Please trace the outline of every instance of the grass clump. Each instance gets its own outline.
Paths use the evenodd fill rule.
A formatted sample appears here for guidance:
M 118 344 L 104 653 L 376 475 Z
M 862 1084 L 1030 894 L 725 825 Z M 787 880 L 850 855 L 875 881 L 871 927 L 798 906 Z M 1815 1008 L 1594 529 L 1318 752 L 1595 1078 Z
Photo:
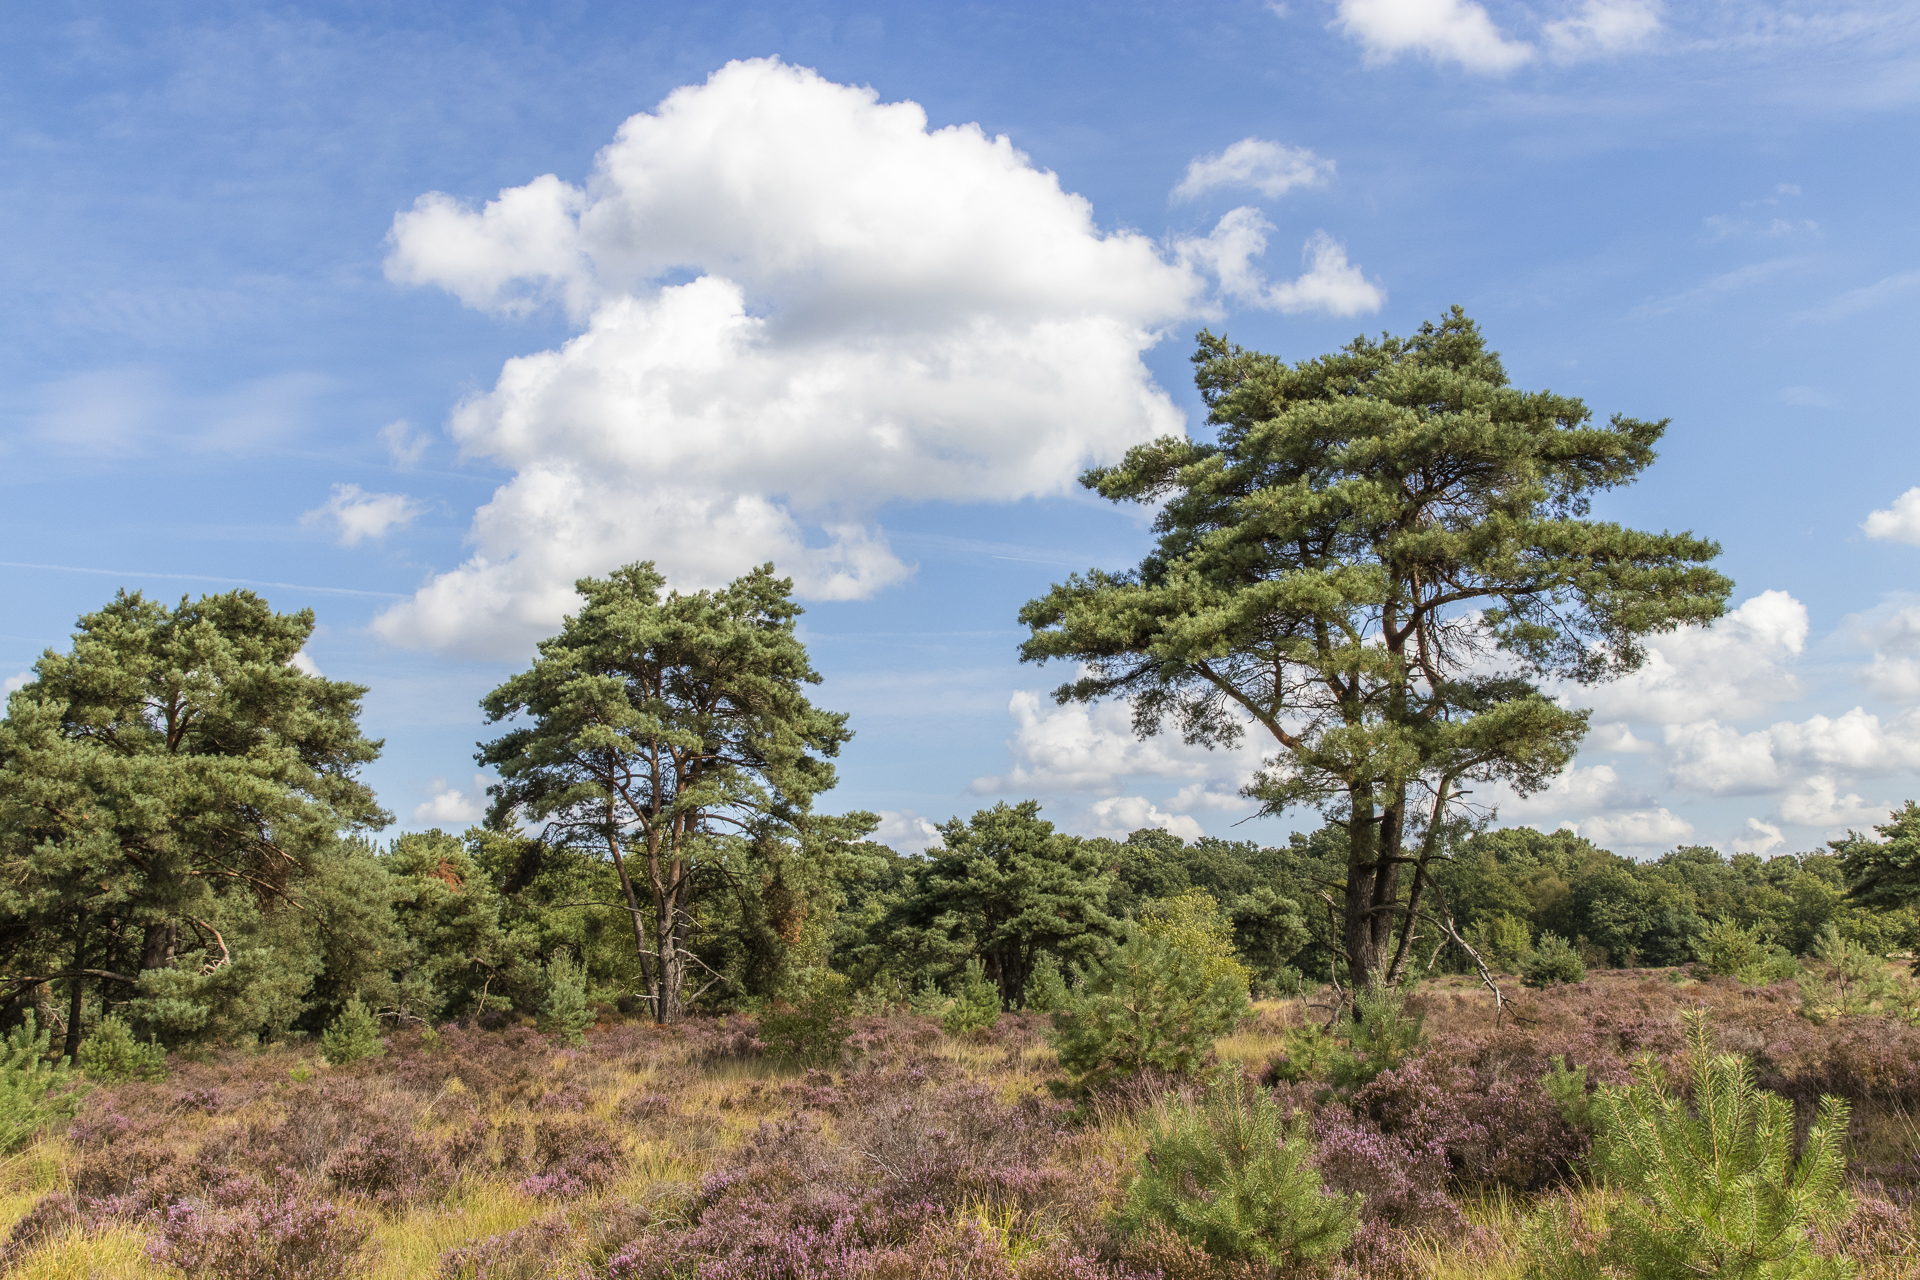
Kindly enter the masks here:
M 1347 1245 L 1357 1227 L 1361 1196 L 1332 1194 L 1323 1188 L 1305 1123 L 1286 1124 L 1276 1103 L 1263 1091 L 1245 1091 L 1236 1083 L 1210 1091 L 1201 1102 L 1164 1102 L 1118 1220 L 1124 1229 L 1136 1234 L 1159 1224 L 1217 1258 L 1292 1267 L 1338 1251 Z

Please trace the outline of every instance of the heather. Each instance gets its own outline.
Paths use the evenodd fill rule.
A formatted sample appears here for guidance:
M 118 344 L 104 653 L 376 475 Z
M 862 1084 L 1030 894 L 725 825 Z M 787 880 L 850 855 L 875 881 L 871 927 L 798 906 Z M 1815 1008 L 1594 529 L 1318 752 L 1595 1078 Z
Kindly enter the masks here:
M 904 1008 L 849 1017 L 838 1054 L 811 1067 L 769 1045 L 753 1017 L 691 1018 L 666 1026 L 607 1018 L 584 1029 L 458 1026 L 386 1033 L 380 1053 L 336 1064 L 301 1042 L 169 1057 L 166 1079 L 103 1079 L 4 1166 L 5 1262 L 12 1276 L 387 1276 L 759 1280 L 792 1277 L 1382 1277 L 1538 1275 L 1544 1232 L 1593 1254 L 1619 1219 L 1618 1190 L 1596 1190 L 1593 1120 L 1568 1104 L 1664 1078 L 1672 1107 L 1696 1106 L 1692 1017 L 1771 1122 L 1770 1149 L 1799 1150 L 1824 1118 L 1832 1132 L 1834 1203 L 1849 1206 L 1799 1234 L 1821 1274 L 1912 1275 L 1920 1183 L 1920 1030 L 1883 1013 L 1810 1016 L 1797 983 L 1755 986 L 1701 970 L 1596 971 L 1583 982 L 1512 993 L 1502 1013 L 1474 982 L 1454 976 L 1420 985 L 1394 1014 L 1402 1037 L 1334 1028 L 1335 1058 L 1382 1055 L 1373 1074 L 1288 1070 L 1305 1028 L 1324 1021 L 1326 989 L 1260 1003 L 1188 1073 L 1144 1069 L 1068 1090 L 1049 1016 L 1014 1012 L 957 1035 Z

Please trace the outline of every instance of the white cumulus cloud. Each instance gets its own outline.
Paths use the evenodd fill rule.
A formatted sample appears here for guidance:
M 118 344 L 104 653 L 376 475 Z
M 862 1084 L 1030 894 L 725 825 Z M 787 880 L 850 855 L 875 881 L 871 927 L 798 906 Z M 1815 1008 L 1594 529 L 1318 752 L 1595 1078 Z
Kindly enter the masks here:
M 1920 545 L 1920 487 L 1911 488 L 1895 499 L 1890 508 L 1871 512 L 1861 526 L 1869 537 Z
M 1745 828 L 1728 843 L 1734 853 L 1749 853 L 1765 856 L 1785 843 L 1786 839 L 1779 827 L 1750 817 L 1746 821 Z
M 1471 71 L 1502 75 L 1531 60 L 1537 53 L 1531 44 L 1506 38 L 1483 6 L 1470 0 L 1339 0 L 1335 25 L 1362 44 L 1371 60 L 1388 61 L 1404 53 L 1422 53 L 1438 61 L 1456 62 Z
M 1780 799 L 1780 816 L 1789 823 L 1833 829 L 1844 827 L 1860 827 L 1883 821 L 1893 806 L 1886 803 L 1868 803 L 1855 793 L 1840 794 L 1840 784 L 1831 775 L 1814 775 Z
M 325 505 L 302 514 L 301 523 L 308 526 L 331 526 L 340 546 L 351 547 L 368 540 L 379 540 L 395 528 L 405 527 L 426 509 L 404 494 L 368 493 L 355 484 L 335 484 Z
M 1185 745 L 1176 734 L 1159 734 L 1142 740 L 1133 733 L 1131 707 L 1121 700 L 1048 706 L 1040 694 L 1025 690 L 1013 694 L 1008 708 L 1018 727 L 1009 744 L 1016 764 L 1009 774 L 975 779 L 973 790 L 980 794 L 1077 791 L 1112 793 L 1119 790 L 1123 779 L 1142 777 L 1191 779 L 1216 777 L 1240 768 L 1249 775 L 1258 759 L 1237 759 L 1238 754 Z
M 899 852 L 918 854 L 940 842 L 940 833 L 935 824 L 911 809 L 895 811 L 882 809 L 876 812 L 881 821 L 872 839 Z
M 507 314 L 559 304 L 583 329 L 560 348 L 509 360 L 494 387 L 457 407 L 448 426 L 461 448 L 516 472 L 473 520 L 473 557 L 375 621 L 376 632 L 399 644 L 515 655 L 571 608 L 574 578 L 650 557 L 682 588 L 714 585 L 770 558 L 811 598 L 862 598 L 910 573 L 871 518 L 889 500 L 1004 501 L 1067 491 L 1083 467 L 1184 423 L 1141 359 L 1169 323 L 1206 307 L 1207 281 L 1136 233 L 1100 231 L 1089 206 L 1002 138 L 970 125 L 929 130 L 924 111 L 771 59 L 734 63 L 624 123 L 582 187 L 545 175 L 475 209 L 435 192 L 395 218 L 387 274 L 397 282 L 443 287 L 472 307 Z
M 34 677 L 32 672 L 24 671 L 0 681 L 0 697 L 8 695 L 24 687 L 33 681 Z
M 1695 832 L 1693 823 L 1661 806 L 1624 811 L 1596 816 L 1573 825 L 1576 833 L 1603 847 L 1619 852 L 1628 850 L 1645 851 L 1669 848 L 1689 839 Z
M 1200 823 L 1188 815 L 1162 812 L 1146 799 L 1136 796 L 1106 798 L 1095 803 L 1087 810 L 1085 823 L 1087 834 L 1120 838 L 1144 828 L 1158 827 L 1189 842 L 1207 834 Z
M 1291 147 L 1253 136 L 1237 141 L 1218 154 L 1197 157 L 1189 165 L 1180 183 L 1173 190 L 1170 197 L 1177 201 L 1191 200 L 1211 190 L 1224 187 L 1252 188 L 1268 198 L 1278 198 L 1294 188 L 1324 185 L 1334 174 L 1335 164 L 1306 148 Z
M 323 673 L 304 648 L 296 652 L 287 663 L 308 677 L 323 678 Z
M 1175 247 L 1181 259 L 1218 277 L 1223 294 L 1254 306 L 1290 313 L 1320 311 L 1343 316 L 1378 311 L 1386 301 L 1386 292 L 1347 259 L 1345 248 L 1322 230 L 1309 237 L 1302 249 L 1303 275 L 1291 281 L 1269 282 L 1251 260 L 1264 252 L 1272 226 L 1258 210 L 1245 206 L 1227 212 L 1207 237 L 1181 240 Z
M 480 821 L 485 814 L 487 806 L 485 791 L 488 781 L 485 776 L 475 774 L 470 790 L 451 789 L 444 778 L 433 779 L 430 798 L 415 807 L 412 813 L 413 823 L 421 826 L 464 827 Z
M 1574 704 L 1593 708 L 1599 720 L 1681 724 L 1755 714 L 1771 704 L 1799 696 L 1800 683 L 1786 665 L 1804 650 L 1809 624 L 1805 605 L 1784 591 L 1771 590 L 1752 597 L 1708 628 L 1689 627 L 1647 640 L 1648 660 L 1638 672 L 1606 684 L 1563 689 L 1562 696 Z

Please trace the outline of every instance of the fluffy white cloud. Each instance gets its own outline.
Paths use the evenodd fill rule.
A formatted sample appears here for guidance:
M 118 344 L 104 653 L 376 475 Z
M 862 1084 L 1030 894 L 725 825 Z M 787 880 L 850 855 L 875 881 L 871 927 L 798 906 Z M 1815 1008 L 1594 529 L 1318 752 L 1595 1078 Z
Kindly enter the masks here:
M 1884 820 L 1892 806 L 1886 803 L 1867 803 L 1857 794 L 1841 795 L 1838 782 L 1831 775 L 1815 775 L 1780 800 L 1780 816 L 1789 823 L 1827 828 L 1862 827 Z
M 1272 226 L 1258 210 L 1245 206 L 1227 212 L 1207 237 L 1182 240 L 1175 247 L 1180 258 L 1219 277 L 1221 292 L 1244 303 L 1287 313 L 1318 311 L 1345 316 L 1380 310 L 1386 300 L 1386 292 L 1348 261 L 1344 247 L 1321 230 L 1308 238 L 1301 253 L 1305 272 L 1295 280 L 1270 283 L 1251 260 L 1264 252 Z
M 1785 722 L 1775 724 L 1768 731 L 1778 753 L 1808 767 L 1870 773 L 1920 769 L 1920 710 L 1904 712 L 1885 722 L 1860 706 L 1837 717 L 1817 715 L 1799 723 Z
M 941 841 L 939 830 L 933 823 L 913 810 L 879 810 L 877 814 L 881 821 L 872 839 L 897 851 L 918 854 Z
M 1692 823 L 1661 806 L 1600 815 L 1571 825 L 1578 835 L 1585 837 L 1598 845 L 1620 852 L 1630 849 L 1643 851 L 1669 848 L 1692 837 L 1695 829 Z
M 412 814 L 414 824 L 422 826 L 461 827 L 478 822 L 485 815 L 487 804 L 485 793 L 487 781 L 484 775 L 475 775 L 470 791 L 451 789 L 444 779 L 433 779 L 430 798 L 415 807 Z
M 1781 781 L 1781 770 L 1774 756 L 1774 736 L 1764 730 L 1748 734 L 1710 720 L 1684 725 L 1669 725 L 1665 732 L 1668 778 L 1677 785 L 1717 795 L 1760 794 L 1772 791 Z
M 1728 844 L 1735 853 L 1749 853 L 1764 856 L 1785 843 L 1786 839 L 1779 827 L 1753 818 L 1748 818 L 1744 830 L 1733 838 Z
M 1889 509 L 1872 511 L 1861 526 L 1869 537 L 1920 545 L 1920 487 L 1914 487 L 1897 497 Z
M 8 695 L 24 687 L 33 681 L 34 677 L 32 671 L 24 671 L 0 681 L 0 698 Z
M 1644 44 L 1661 26 L 1659 0 L 1587 0 L 1580 12 L 1573 16 L 1546 24 L 1542 31 L 1548 48 L 1557 59 L 1567 61 L 1622 52 Z
M 404 494 L 366 493 L 357 484 L 335 484 L 325 505 L 302 514 L 301 523 L 308 526 L 332 526 L 339 546 L 352 547 L 366 540 L 378 540 L 394 529 L 406 526 L 426 509 Z
M 1334 174 L 1335 162 L 1317 156 L 1311 149 L 1291 147 L 1251 136 L 1229 145 L 1222 153 L 1195 158 L 1170 196 L 1176 201 L 1191 200 L 1210 190 L 1225 187 L 1248 187 L 1271 199 L 1280 197 L 1293 188 L 1323 185 Z
M 928 130 L 924 111 L 769 59 L 734 63 L 624 123 L 582 188 L 545 175 L 474 210 L 435 192 L 395 219 L 387 271 L 393 281 L 444 287 L 472 307 L 508 314 L 555 302 L 585 326 L 561 348 L 508 361 L 495 386 L 460 405 L 448 425 L 462 448 L 517 472 L 475 516 L 472 558 L 378 619 L 375 630 L 395 643 L 513 654 L 571 607 L 573 578 L 650 557 L 681 587 L 712 585 L 770 558 L 812 598 L 863 597 L 909 573 L 869 517 L 891 500 L 1005 501 L 1067 490 L 1084 466 L 1184 423 L 1140 358 L 1168 323 L 1203 309 L 1208 285 L 1187 259 L 1168 261 L 1144 235 L 1098 230 L 1090 206 L 1010 145 L 971 125 Z
M 1615 722 L 1606 722 L 1592 726 L 1584 744 L 1585 749 L 1603 751 L 1613 753 L 1646 754 L 1657 750 L 1656 745 L 1635 736 L 1627 724 Z
M 303 674 L 311 677 L 320 678 L 324 675 L 315 662 L 306 652 L 303 648 L 295 653 L 289 661 L 290 665 Z
M 1589 687 L 1570 686 L 1561 691 L 1564 701 L 1593 708 L 1597 719 L 1675 724 L 1752 715 L 1769 705 L 1798 696 L 1801 684 L 1784 664 L 1802 653 L 1808 632 L 1808 614 L 1803 604 L 1784 591 L 1770 590 L 1750 598 L 1709 628 L 1690 627 L 1648 640 L 1648 660 L 1640 670 L 1617 681 Z
M 1164 813 L 1146 799 L 1136 796 L 1104 798 L 1088 808 L 1084 824 L 1087 834 L 1120 838 L 1144 828 L 1159 827 L 1188 842 L 1207 834 L 1200 823 L 1188 815 Z
M 1231 754 L 1183 744 L 1178 735 L 1164 733 L 1142 740 L 1133 733 L 1130 707 L 1122 701 L 1044 705 L 1041 694 L 1024 691 L 1013 694 L 1008 708 L 1018 727 L 1009 743 L 1016 765 L 1008 775 L 976 778 L 972 789 L 977 793 L 1089 791 L 1109 794 L 1119 791 L 1121 779 L 1140 777 L 1196 779 L 1233 776 L 1235 785 L 1258 764 L 1257 751 L 1250 755 L 1248 745 Z
M 1202 781 L 1193 783 L 1180 789 L 1170 802 L 1176 809 L 1185 810 L 1200 808 L 1242 813 L 1252 810 L 1256 803 L 1241 795 L 1235 790 L 1223 790 L 1213 783 Z
M 1371 59 L 1386 61 L 1408 52 L 1422 53 L 1439 61 L 1453 61 L 1472 71 L 1493 74 L 1505 73 L 1533 59 L 1536 51 L 1530 43 L 1509 40 L 1498 28 L 1484 7 L 1472 0 L 1339 0 L 1336 23 L 1349 37 L 1361 42 Z
M 1610 765 L 1572 767 L 1554 779 L 1545 789 L 1524 797 L 1514 795 L 1504 787 L 1494 788 L 1493 797 L 1502 819 L 1528 821 L 1612 809 L 1624 809 L 1646 804 L 1645 798 L 1625 789 L 1616 770 Z

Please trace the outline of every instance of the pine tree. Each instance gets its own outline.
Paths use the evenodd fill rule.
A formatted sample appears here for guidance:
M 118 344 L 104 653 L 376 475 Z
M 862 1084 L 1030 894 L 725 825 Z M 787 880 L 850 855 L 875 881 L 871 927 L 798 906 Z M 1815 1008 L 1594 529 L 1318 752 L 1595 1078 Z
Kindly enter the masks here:
M 1641 1280 L 1684 1280 L 1707 1275 L 1727 1280 L 1837 1280 L 1852 1273 L 1847 1260 L 1815 1255 L 1808 1229 L 1844 1219 L 1852 1208 L 1844 1187 L 1843 1143 L 1849 1110 L 1843 1100 L 1826 1096 L 1796 1161 L 1792 1110 L 1785 1099 L 1758 1088 L 1750 1065 L 1738 1055 L 1716 1053 L 1704 1013 L 1693 1013 L 1688 1024 L 1690 1089 L 1676 1089 L 1649 1058 L 1641 1061 L 1629 1086 L 1603 1088 L 1592 1098 L 1595 1173 L 1618 1193 L 1604 1213 L 1604 1231 L 1591 1243 L 1584 1242 L 1562 1208 L 1546 1211 L 1530 1228 L 1531 1275 L 1541 1280 L 1621 1274 Z

